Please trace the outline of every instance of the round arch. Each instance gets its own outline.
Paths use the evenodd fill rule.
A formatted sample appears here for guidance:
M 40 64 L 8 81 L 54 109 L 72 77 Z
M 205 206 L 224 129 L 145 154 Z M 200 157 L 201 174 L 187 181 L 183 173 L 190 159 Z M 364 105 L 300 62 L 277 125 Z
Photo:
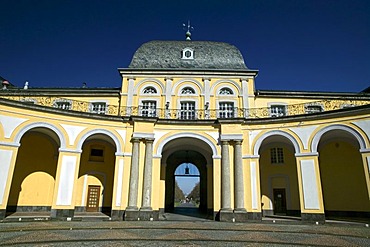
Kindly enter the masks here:
M 138 89 L 142 87 L 143 84 L 147 82 L 152 82 L 147 85 L 148 86 L 152 86 L 158 89 L 158 84 L 162 92 L 158 92 L 158 95 L 163 94 L 165 88 L 163 84 L 160 80 L 151 78 L 147 78 L 140 81 L 135 85 L 134 90 L 133 89 L 134 94 L 138 95 L 139 94 Z
M 265 133 L 260 136 L 255 143 L 253 151 L 253 155 L 258 156 L 259 154 L 259 150 L 263 141 L 267 138 L 275 135 L 282 136 L 286 138 L 293 144 L 296 155 L 298 153 L 300 153 L 300 146 L 297 140 L 290 134 L 286 132 L 279 130 L 274 130 Z
M 188 86 L 192 87 L 191 83 L 197 85 L 198 89 L 199 90 L 195 90 L 195 91 L 200 93 L 195 96 L 198 96 L 203 93 L 204 93 L 204 89 L 199 81 L 192 79 L 184 79 L 175 83 L 172 88 L 171 95 L 176 95 L 176 90 L 179 86 L 181 84 L 185 82 L 188 82 L 188 84 L 182 86 L 184 87 Z M 179 89 L 178 92 L 180 91 Z
M 217 155 L 217 148 L 215 144 L 209 139 L 201 135 L 193 133 L 187 132 L 183 132 L 185 133 L 180 133 L 165 137 L 161 141 L 158 145 L 157 148 L 156 156 L 159 157 L 161 156 L 164 146 L 169 142 L 176 139 L 186 137 L 190 138 L 194 138 L 202 141 L 209 145 L 212 151 L 213 157 L 216 157 Z
M 55 126 L 51 124 L 47 123 L 39 122 L 34 122 L 36 123 L 32 123 L 25 126 L 16 134 L 14 142 L 17 144 L 20 144 L 20 141 L 24 134 L 28 131 L 35 128 L 44 128 L 48 129 L 52 131 L 58 136 L 60 143 L 60 147 L 61 149 L 65 149 L 66 147 L 66 139 L 61 130 L 60 130 Z
M 345 131 L 353 135 L 359 143 L 360 149 L 366 149 L 366 144 L 365 140 L 359 132 L 349 126 L 336 124 L 336 125 L 327 126 L 319 130 L 314 136 L 312 140 L 311 147 L 311 151 L 313 152 L 317 152 L 317 149 L 322 136 L 329 131 L 334 130 L 340 130 Z
M 97 134 L 101 134 L 105 135 L 109 137 L 114 141 L 116 148 L 116 153 L 121 152 L 122 148 L 122 146 L 117 136 L 115 135 L 111 132 L 107 130 L 103 129 L 93 129 L 95 130 L 91 130 L 84 134 L 80 139 L 77 145 L 77 150 L 82 150 L 82 146 L 86 139 L 91 136 Z
M 215 92 L 215 88 L 218 87 L 219 84 L 225 83 L 229 83 L 233 85 L 238 91 L 237 94 L 240 95 L 241 93 L 241 89 L 239 85 L 233 80 L 219 80 L 217 81 L 211 86 L 210 91 L 210 95 L 212 95 L 213 96 L 218 94 Z M 229 86 L 228 86 L 226 87 L 233 88 Z M 235 96 L 237 96 L 236 94 Z

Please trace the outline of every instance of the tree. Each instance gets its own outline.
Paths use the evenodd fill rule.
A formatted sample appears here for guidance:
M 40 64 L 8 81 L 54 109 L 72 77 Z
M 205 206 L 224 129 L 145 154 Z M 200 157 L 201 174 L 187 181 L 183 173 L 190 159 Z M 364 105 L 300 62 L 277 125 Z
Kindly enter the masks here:
M 178 202 L 185 199 L 185 197 L 184 193 L 180 188 L 176 180 L 175 181 L 175 202 Z
M 198 182 L 194 187 L 187 197 L 190 199 L 191 199 L 198 204 L 200 201 L 200 182 Z

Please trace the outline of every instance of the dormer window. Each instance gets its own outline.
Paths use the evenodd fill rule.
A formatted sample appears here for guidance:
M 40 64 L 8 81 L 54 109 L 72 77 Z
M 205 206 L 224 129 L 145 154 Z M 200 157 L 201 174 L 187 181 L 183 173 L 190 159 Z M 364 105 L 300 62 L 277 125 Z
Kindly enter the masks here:
M 181 55 L 182 53 L 182 59 L 186 59 L 191 60 L 189 59 L 194 59 L 194 52 L 193 50 L 189 48 L 185 48 L 184 50 L 183 48 Z

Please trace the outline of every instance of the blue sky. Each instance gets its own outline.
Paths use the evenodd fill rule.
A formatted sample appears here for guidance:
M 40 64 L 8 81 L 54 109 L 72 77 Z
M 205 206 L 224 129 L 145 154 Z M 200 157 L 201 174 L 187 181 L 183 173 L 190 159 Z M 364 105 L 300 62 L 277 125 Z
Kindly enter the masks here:
M 273 1 L 259 0 L 250 1 L 246 0 L 223 1 L 211 0 L 184 1 L 162 0 L 157 1 L 69 0 L 0 0 L 1 17 L 0 26 L 0 75 L 16 85 L 23 86 L 25 80 L 29 81 L 31 87 L 80 87 L 84 81 L 90 87 L 120 87 L 121 82 L 117 68 L 128 66 L 134 52 L 142 43 L 152 40 L 183 40 L 185 36 L 181 24 L 190 20 L 195 28 L 192 36 L 194 40 L 222 41 L 236 45 L 241 51 L 248 67 L 260 71 L 256 81 L 256 89 L 311 91 L 359 92 L 370 85 L 370 0 L 277 0 Z

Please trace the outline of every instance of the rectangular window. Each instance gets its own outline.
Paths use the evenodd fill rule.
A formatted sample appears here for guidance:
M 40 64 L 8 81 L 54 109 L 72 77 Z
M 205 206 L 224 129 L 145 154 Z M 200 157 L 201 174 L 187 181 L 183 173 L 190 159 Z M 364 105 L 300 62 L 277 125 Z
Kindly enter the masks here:
M 270 149 L 271 159 L 271 164 L 283 164 L 284 162 L 284 157 L 283 148 L 272 148 Z
M 219 118 L 233 118 L 234 116 L 234 103 L 232 102 L 220 102 L 219 105 Z
M 99 114 L 105 114 L 106 112 L 106 103 L 104 102 L 93 102 L 95 103 L 91 103 L 91 112 Z
M 69 102 L 56 102 L 55 105 L 56 108 L 61 109 L 70 110 L 71 108 L 71 103 Z
M 90 150 L 89 161 L 96 161 L 100 162 L 104 161 L 104 147 L 96 146 L 92 146 Z
M 141 111 L 141 116 L 150 117 L 155 117 L 156 115 L 156 101 L 145 101 L 141 102 L 143 103 Z
M 313 113 L 322 112 L 322 107 L 319 105 L 309 105 L 307 106 L 306 107 L 306 113 Z
M 270 108 L 271 117 L 277 117 L 286 116 L 286 107 L 283 105 L 271 105 Z
M 195 119 L 195 102 L 181 102 L 180 117 L 180 119 Z

